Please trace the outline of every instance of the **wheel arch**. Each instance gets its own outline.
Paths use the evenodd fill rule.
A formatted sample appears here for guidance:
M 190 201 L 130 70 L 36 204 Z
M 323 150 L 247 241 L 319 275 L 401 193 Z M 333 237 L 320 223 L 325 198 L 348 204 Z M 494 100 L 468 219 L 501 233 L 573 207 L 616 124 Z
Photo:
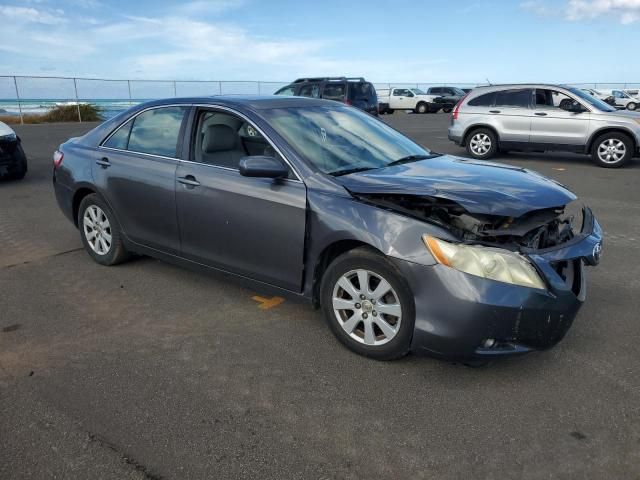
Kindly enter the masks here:
M 80 186 L 74 193 L 72 201 L 72 206 L 73 220 L 76 227 L 78 227 L 78 218 L 79 208 L 80 204 L 85 197 L 91 194 L 96 194 L 97 192 L 96 190 L 88 186 Z
M 377 253 L 384 256 L 384 253 L 372 245 L 360 240 L 352 239 L 342 239 L 329 244 L 324 248 L 318 256 L 314 266 L 312 292 L 312 303 L 315 309 L 320 307 L 320 287 L 324 273 L 328 267 L 336 258 L 345 253 L 354 249 L 364 247 L 369 248 Z
M 632 131 L 624 127 L 618 126 L 614 127 L 604 127 L 598 130 L 591 135 L 587 144 L 585 153 L 591 154 L 595 142 L 597 138 L 605 134 L 612 133 L 620 133 L 626 135 L 631 140 L 633 144 L 633 148 L 634 152 L 638 149 L 638 143 L 636 138 Z
M 487 129 L 492 131 L 498 140 L 498 143 L 500 143 L 500 136 L 496 128 L 489 124 L 483 123 L 481 124 L 475 124 L 468 127 L 464 132 L 462 137 L 461 146 L 466 146 L 467 140 L 470 135 L 476 130 L 481 129 Z

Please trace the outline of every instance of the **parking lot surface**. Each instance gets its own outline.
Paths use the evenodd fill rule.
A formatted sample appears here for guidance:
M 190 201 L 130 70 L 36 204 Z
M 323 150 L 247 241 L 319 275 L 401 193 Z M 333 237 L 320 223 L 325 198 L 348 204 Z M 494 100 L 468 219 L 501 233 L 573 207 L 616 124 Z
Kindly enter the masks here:
M 621 171 L 597 168 L 586 156 L 559 154 L 508 154 L 496 160 L 534 169 L 567 185 L 592 207 L 606 233 L 602 264 L 589 272 L 587 301 L 566 338 L 554 349 L 476 369 L 417 356 L 386 363 L 361 358 L 341 346 L 326 327 L 320 313 L 292 298 L 263 309 L 253 296 L 272 297 L 269 293 L 247 289 L 225 276 L 196 273 L 144 257 L 111 269 L 95 264 L 82 249 L 79 234 L 57 208 L 51 185 L 51 154 L 58 144 L 91 128 L 91 124 L 18 126 L 31 167 L 24 182 L 0 182 L 0 478 L 183 479 L 226 478 L 285 479 L 373 478 L 408 479 L 510 478 L 539 479 L 640 479 L 640 159 Z M 420 143 L 442 153 L 465 154 L 446 139 L 449 115 L 414 115 L 397 112 L 383 119 Z

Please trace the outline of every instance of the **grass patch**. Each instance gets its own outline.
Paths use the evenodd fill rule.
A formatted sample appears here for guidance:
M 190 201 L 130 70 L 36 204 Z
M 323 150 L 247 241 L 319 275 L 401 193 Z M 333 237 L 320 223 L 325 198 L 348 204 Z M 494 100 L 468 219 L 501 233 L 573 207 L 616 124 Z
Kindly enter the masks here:
M 60 105 L 51 108 L 47 112 L 40 114 L 29 114 L 23 115 L 24 124 L 52 123 L 57 122 L 78 122 L 78 105 Z M 89 104 L 79 104 L 81 118 L 83 122 L 102 121 L 101 109 L 95 105 Z M 20 117 L 13 115 L 4 115 L 0 117 L 0 121 L 8 124 L 20 124 Z

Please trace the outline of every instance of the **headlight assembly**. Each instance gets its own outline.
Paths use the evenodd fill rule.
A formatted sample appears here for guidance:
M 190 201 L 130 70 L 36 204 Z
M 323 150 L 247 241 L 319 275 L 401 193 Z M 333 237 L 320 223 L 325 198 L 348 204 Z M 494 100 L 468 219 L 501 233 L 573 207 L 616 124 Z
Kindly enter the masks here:
M 423 235 L 422 239 L 438 263 L 469 274 L 501 282 L 539 289 L 545 289 L 545 285 L 536 270 L 528 260 L 520 254 L 501 249 L 481 246 L 472 246 L 444 241 L 428 235 Z
M 9 134 L 0 136 L 0 141 L 14 141 L 18 138 L 17 137 L 15 133 L 11 133 Z

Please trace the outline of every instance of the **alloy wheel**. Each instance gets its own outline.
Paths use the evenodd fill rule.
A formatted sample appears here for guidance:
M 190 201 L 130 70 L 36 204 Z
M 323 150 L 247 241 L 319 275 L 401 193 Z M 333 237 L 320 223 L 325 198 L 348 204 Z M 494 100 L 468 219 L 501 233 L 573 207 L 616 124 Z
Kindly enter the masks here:
M 471 150 L 477 155 L 482 156 L 486 155 L 491 148 L 492 144 L 491 138 L 487 134 L 483 133 L 477 133 L 471 138 L 470 143 Z
M 627 152 L 625 144 L 621 140 L 614 138 L 603 141 L 598 148 L 598 157 L 603 163 L 613 164 L 623 160 Z
M 399 297 L 388 281 L 378 274 L 369 270 L 359 269 L 350 271 L 340 277 L 334 286 L 332 300 L 335 317 L 342 328 L 350 337 L 358 342 L 368 346 L 378 346 L 386 344 L 394 338 L 399 331 L 402 318 L 402 308 Z
M 102 209 L 95 205 L 90 205 L 85 211 L 83 218 L 83 229 L 85 237 L 91 249 L 98 255 L 105 255 L 109 253 L 112 243 L 112 232 L 110 223 L 106 215 Z

